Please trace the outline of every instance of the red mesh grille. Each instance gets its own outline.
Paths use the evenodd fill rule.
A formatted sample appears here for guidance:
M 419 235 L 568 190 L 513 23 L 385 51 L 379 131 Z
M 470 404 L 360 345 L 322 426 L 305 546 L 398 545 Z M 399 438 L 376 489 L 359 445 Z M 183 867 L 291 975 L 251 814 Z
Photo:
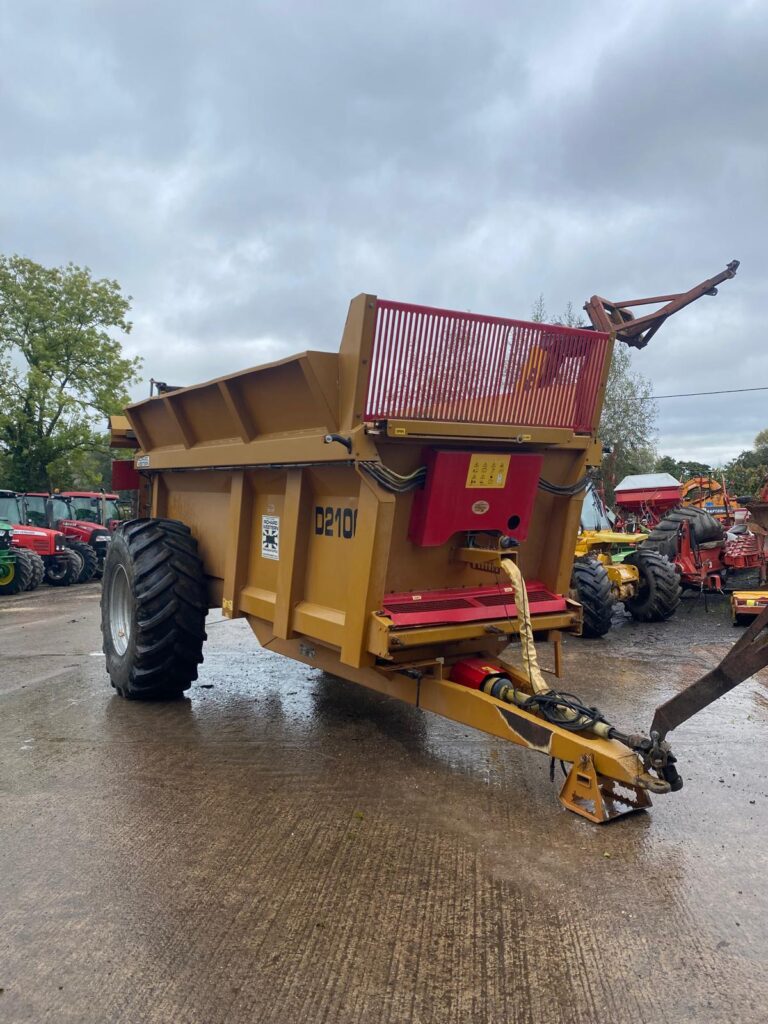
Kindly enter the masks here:
M 603 333 L 423 307 L 380 300 L 377 304 L 377 316 L 365 420 L 402 419 L 507 424 L 524 427 L 563 427 L 586 433 L 591 431 L 601 373 L 607 351 L 608 335 Z

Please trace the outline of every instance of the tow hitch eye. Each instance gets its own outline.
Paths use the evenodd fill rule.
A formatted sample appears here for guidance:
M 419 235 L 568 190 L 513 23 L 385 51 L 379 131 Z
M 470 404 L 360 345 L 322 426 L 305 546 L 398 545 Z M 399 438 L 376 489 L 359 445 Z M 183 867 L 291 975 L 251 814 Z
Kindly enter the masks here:
M 659 777 L 669 783 L 672 793 L 683 789 L 683 780 L 675 767 L 676 759 L 671 750 L 669 743 L 665 741 L 661 741 L 658 732 L 652 731 L 651 735 L 651 745 L 648 755 L 650 764 Z

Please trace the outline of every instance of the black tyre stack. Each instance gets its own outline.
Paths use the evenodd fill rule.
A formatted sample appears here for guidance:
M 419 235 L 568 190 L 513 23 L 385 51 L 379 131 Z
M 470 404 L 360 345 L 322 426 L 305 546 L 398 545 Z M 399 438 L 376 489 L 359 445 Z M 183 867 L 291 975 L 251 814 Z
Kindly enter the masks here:
M 705 511 L 696 507 L 682 507 L 674 510 L 664 517 L 650 533 L 643 543 L 643 550 L 654 550 L 667 557 L 672 563 L 678 552 L 678 537 L 680 525 L 684 522 L 689 522 L 692 539 L 696 545 L 724 541 L 724 528 L 715 518 Z

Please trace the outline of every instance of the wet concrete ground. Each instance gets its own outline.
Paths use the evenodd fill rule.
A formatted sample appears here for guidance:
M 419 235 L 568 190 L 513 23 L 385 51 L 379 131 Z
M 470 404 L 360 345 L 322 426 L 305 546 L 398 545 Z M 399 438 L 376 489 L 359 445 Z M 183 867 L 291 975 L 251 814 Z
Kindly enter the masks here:
M 656 800 L 653 810 L 599 828 L 560 809 L 544 758 L 259 651 L 246 625 L 211 616 L 206 662 L 188 700 L 166 705 L 131 704 L 111 695 L 100 651 L 97 584 L 64 591 L 41 590 L 0 601 L 0 1020 L 142 1024 L 344 1022 L 513 1022 L 539 1024 L 764 1022 L 768 1016 L 768 780 L 768 673 L 745 684 L 673 736 L 686 789 Z M 647 728 L 654 705 L 709 668 L 735 636 L 724 605 L 687 604 L 668 625 L 617 627 L 604 641 L 567 641 L 567 687 L 602 708 L 619 725 Z

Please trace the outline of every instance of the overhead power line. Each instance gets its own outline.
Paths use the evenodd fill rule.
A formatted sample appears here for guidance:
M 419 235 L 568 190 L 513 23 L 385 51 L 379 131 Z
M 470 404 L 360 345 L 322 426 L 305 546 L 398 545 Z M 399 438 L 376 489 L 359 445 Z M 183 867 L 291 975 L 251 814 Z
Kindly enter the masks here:
M 727 394 L 764 391 L 768 391 L 768 386 L 758 387 L 697 392 L 662 395 L 656 395 L 648 396 L 647 400 L 654 400 L 671 398 L 692 397 Z

